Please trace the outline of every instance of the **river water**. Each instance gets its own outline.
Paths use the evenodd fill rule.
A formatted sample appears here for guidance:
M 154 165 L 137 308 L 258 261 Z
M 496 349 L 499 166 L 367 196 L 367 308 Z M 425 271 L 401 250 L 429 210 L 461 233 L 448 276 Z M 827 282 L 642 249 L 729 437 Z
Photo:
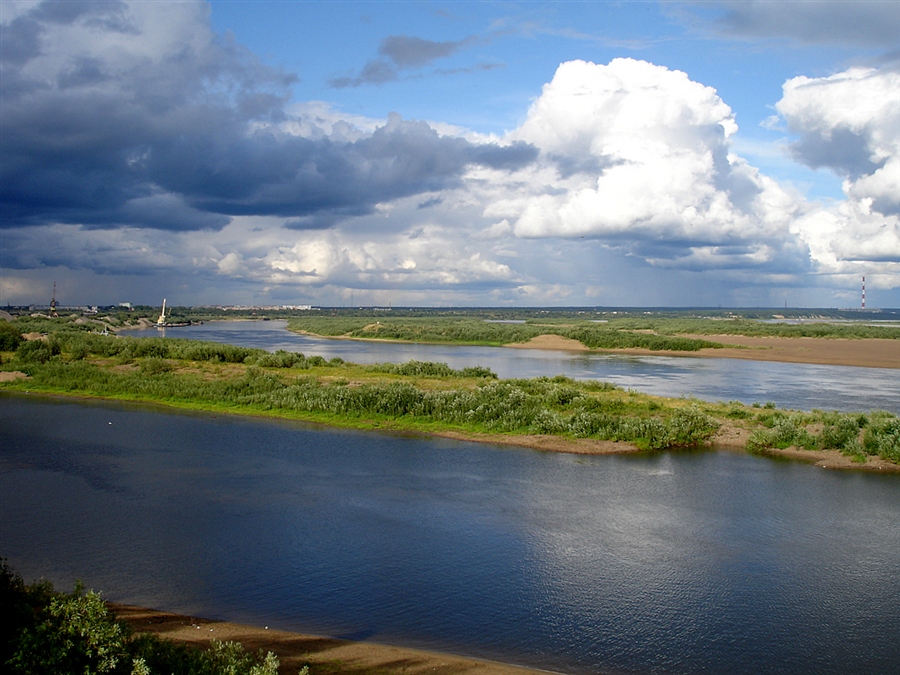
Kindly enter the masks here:
M 665 453 L 631 457 L 580 457 L 459 442 L 313 428 L 302 424 L 161 411 L 153 407 L 5 395 L 0 397 L 0 551 L 27 579 L 43 576 L 66 588 L 78 578 L 110 599 L 260 625 L 460 653 L 568 673 L 742 673 L 805 674 L 894 673 L 900 659 L 900 477 L 841 472 L 727 452 Z
M 703 400 L 720 401 L 736 400 L 747 404 L 771 402 L 788 409 L 857 411 L 884 410 L 900 415 L 900 379 L 896 370 L 888 369 L 768 362 L 689 356 L 631 356 L 575 353 L 541 350 L 432 344 L 415 344 L 329 339 L 300 335 L 286 331 L 286 321 L 226 321 L 164 330 L 129 331 L 129 335 L 170 337 L 214 341 L 275 351 L 281 349 L 360 363 L 397 362 L 416 360 L 443 362 L 455 368 L 478 365 L 489 367 L 502 378 L 524 378 L 564 374 L 575 379 L 592 379 L 612 382 L 622 387 L 666 397 L 693 396 Z

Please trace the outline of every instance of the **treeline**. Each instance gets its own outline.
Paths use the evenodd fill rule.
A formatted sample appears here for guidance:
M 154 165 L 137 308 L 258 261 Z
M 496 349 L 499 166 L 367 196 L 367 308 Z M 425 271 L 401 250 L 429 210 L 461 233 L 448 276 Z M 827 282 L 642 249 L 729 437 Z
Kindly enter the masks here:
M 576 340 L 592 349 L 615 349 L 636 348 L 673 351 L 694 351 L 704 348 L 722 348 L 721 344 L 705 340 L 673 336 L 638 333 L 629 328 L 621 329 L 604 324 L 583 321 L 573 324 L 505 323 L 466 318 L 417 318 L 381 318 L 374 320 L 370 317 L 320 317 L 293 318 L 288 324 L 288 329 L 326 336 L 342 336 L 356 338 L 400 340 L 414 342 L 446 342 L 495 345 L 524 343 L 540 335 L 550 334 Z
M 0 637 L 0 665 L 5 673 L 15 675 L 278 675 L 279 659 L 271 652 L 254 654 L 246 652 L 240 643 L 212 641 L 210 649 L 205 650 L 164 639 L 152 634 L 134 634 L 126 623 L 117 621 L 99 594 L 77 585 L 71 594 L 56 592 L 48 582 L 25 583 L 20 575 L 4 561 L 0 561 L 0 605 L 2 609 Z M 305 675 L 309 672 L 305 666 L 298 675 Z

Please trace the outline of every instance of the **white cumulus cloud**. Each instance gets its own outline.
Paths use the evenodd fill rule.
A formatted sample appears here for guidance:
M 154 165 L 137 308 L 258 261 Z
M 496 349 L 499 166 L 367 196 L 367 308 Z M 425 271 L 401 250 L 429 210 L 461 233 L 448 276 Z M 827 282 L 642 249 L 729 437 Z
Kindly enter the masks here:
M 513 220 L 516 235 L 523 237 L 587 237 L 606 240 L 648 260 L 669 265 L 714 260 L 740 266 L 765 264 L 775 259 L 784 242 L 792 238 L 788 227 L 798 208 L 798 200 L 730 151 L 730 138 L 738 129 L 731 110 L 711 88 L 690 80 L 685 73 L 637 60 L 617 58 L 605 66 L 578 60 L 562 64 L 531 108 L 525 123 L 512 136 L 535 145 L 555 171 L 535 174 L 529 194 L 512 195 L 488 208 L 488 216 Z
M 895 274 L 893 286 L 900 286 L 900 209 L 900 74 L 897 70 L 854 67 L 828 77 L 819 78 L 797 77 L 785 82 L 783 97 L 776 106 L 791 131 L 800 137 L 791 147 L 794 158 L 814 168 L 826 167 L 842 177 L 845 200 L 831 207 L 816 210 L 798 222 L 797 229 L 810 244 L 818 260 L 832 271 L 849 271 L 847 263 L 858 263 L 854 269 L 870 269 Z

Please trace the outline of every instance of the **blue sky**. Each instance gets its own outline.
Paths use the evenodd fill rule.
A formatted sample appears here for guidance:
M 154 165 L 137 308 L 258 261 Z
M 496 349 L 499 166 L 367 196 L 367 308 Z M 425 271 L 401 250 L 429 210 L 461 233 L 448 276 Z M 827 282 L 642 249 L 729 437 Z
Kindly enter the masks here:
M 867 276 L 868 306 L 900 307 L 900 2 L 271 2 L 264 0 L 193 2 L 4 2 L 0 10 L 3 39 L 0 303 L 45 302 L 55 280 L 61 302 L 230 303 L 346 305 L 352 296 L 357 304 L 431 305 L 858 306 L 861 276 Z

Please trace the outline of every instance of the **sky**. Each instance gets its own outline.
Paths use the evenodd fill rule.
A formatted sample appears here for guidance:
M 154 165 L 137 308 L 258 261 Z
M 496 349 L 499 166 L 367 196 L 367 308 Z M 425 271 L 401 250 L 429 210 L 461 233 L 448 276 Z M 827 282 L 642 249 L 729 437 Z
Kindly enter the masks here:
M 242 305 L 411 306 L 860 307 L 863 276 L 868 308 L 900 308 L 900 1 L 510 2 L 189 0 L 1 0 L 0 5 L 0 305 L 48 304 L 54 290 L 60 304 Z

